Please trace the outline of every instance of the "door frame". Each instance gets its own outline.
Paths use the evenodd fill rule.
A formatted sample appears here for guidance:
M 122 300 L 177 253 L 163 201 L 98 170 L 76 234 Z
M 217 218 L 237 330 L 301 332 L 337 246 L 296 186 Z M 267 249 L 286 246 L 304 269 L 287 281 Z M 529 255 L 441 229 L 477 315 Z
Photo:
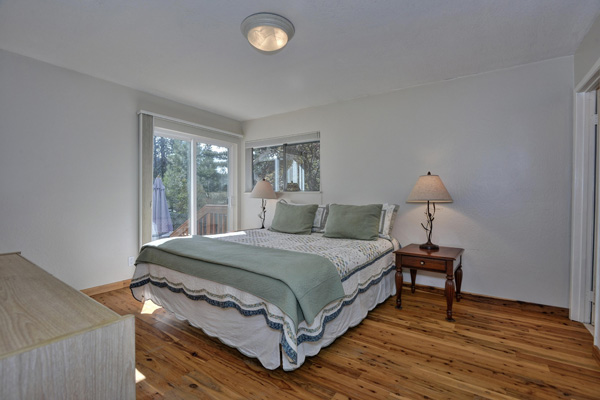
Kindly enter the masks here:
M 600 83 L 600 68 L 596 68 L 595 72 L 583 83 L 577 86 L 574 91 L 573 172 L 571 234 L 571 262 L 570 319 L 581 322 L 590 322 L 589 296 L 591 284 L 591 269 L 593 265 L 592 254 L 595 254 L 596 263 L 600 262 L 600 248 L 594 249 L 594 244 L 592 239 L 595 222 L 588 218 L 594 207 L 600 213 L 599 203 L 600 199 L 596 198 L 596 205 L 593 204 L 594 192 L 594 164 L 595 150 L 593 144 L 593 130 L 594 124 L 592 107 L 595 103 L 595 90 Z M 597 347 L 600 342 L 600 307 L 596 306 L 595 313 L 594 343 Z M 595 292 L 595 302 L 597 306 L 600 301 L 600 289 Z M 596 288 L 600 288 L 600 274 L 595 274 Z M 597 237 L 600 232 L 596 232 Z

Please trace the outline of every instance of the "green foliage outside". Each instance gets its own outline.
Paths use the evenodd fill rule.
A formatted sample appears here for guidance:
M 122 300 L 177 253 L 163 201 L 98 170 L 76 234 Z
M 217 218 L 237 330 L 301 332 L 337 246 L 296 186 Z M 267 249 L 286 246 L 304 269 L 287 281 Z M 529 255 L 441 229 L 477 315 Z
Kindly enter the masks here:
M 189 203 L 191 143 L 183 140 L 154 136 L 153 180 L 160 175 L 164 185 L 171 218 L 175 229 L 187 221 L 189 217 Z M 197 207 L 199 211 L 205 204 L 227 204 L 228 178 L 228 152 L 226 148 L 198 143 L 197 148 L 196 168 L 197 196 Z
M 298 191 L 320 191 L 320 142 L 309 142 L 305 143 L 258 148 L 253 148 L 253 185 L 260 180 L 265 179 L 273 185 L 275 191 Z M 303 174 L 303 179 L 298 178 Z M 284 169 L 284 162 L 287 167 Z M 299 176 L 294 179 L 294 175 Z
M 271 183 L 275 191 L 282 191 L 284 186 L 283 161 L 283 146 L 275 146 L 271 147 L 257 148 L 253 149 L 253 186 L 260 180 L 265 179 Z

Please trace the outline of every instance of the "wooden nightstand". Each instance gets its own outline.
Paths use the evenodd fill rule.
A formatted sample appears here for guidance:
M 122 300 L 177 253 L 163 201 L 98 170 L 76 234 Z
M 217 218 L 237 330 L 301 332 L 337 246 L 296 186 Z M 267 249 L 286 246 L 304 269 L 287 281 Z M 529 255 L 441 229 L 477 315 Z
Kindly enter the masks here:
M 461 295 L 462 273 L 462 255 L 465 249 L 440 246 L 439 250 L 426 250 L 420 249 L 418 244 L 412 244 L 395 251 L 396 257 L 396 308 L 401 309 L 401 293 L 403 284 L 402 267 L 410 269 L 411 279 L 411 292 L 414 293 L 415 289 L 415 281 L 418 270 L 446 273 L 445 293 L 447 304 L 447 313 L 446 320 L 453 322 L 452 313 L 452 308 L 453 300 L 455 293 L 457 302 L 460 301 Z M 457 259 L 459 260 L 456 270 L 454 270 L 454 264 Z M 454 277 L 456 277 L 456 290 L 455 292 Z

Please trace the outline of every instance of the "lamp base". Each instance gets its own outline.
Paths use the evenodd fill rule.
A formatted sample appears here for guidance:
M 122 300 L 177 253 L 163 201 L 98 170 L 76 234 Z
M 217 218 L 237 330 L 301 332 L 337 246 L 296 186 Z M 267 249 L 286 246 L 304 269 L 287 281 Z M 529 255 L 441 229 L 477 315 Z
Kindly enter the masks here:
M 429 242 L 422 244 L 418 247 L 421 249 L 433 251 L 439 250 L 439 246 L 430 242 Z

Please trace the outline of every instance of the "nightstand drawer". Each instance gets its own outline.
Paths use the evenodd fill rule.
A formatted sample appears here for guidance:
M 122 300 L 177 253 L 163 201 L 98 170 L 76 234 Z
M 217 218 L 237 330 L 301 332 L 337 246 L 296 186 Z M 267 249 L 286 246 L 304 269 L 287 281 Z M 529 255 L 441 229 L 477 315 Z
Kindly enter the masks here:
M 410 268 L 411 267 L 431 269 L 431 270 L 446 271 L 446 262 L 443 260 L 439 260 L 431 259 L 420 257 L 415 257 L 403 255 L 402 258 L 402 266 Z

